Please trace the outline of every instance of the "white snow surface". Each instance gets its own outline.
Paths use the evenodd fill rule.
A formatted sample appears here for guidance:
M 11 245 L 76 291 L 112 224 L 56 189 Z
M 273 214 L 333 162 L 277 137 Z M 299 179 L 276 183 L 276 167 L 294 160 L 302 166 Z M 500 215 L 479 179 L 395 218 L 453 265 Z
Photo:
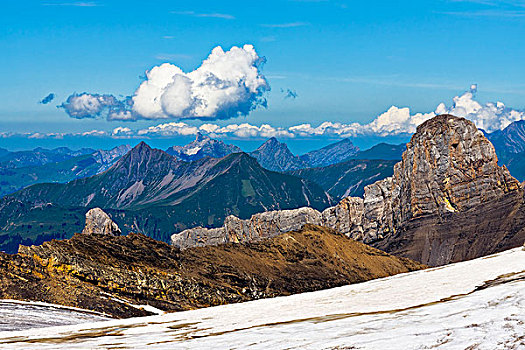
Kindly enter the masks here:
M 111 319 L 108 315 L 88 311 L 77 308 L 69 307 L 40 302 L 33 302 L 10 300 L 0 300 L 0 331 L 15 331 L 39 327 L 46 327 L 67 325 L 99 321 Z
M 525 349 L 525 250 L 518 248 L 483 258 L 332 289 L 315 292 L 169 314 L 124 320 L 115 320 L 78 325 L 26 330 L 22 332 L 0 332 L 0 348 L 11 349 L 29 348 L 48 349 L 105 349 L 109 348 L 130 349 L 142 348 L 163 349 L 417 349 Z

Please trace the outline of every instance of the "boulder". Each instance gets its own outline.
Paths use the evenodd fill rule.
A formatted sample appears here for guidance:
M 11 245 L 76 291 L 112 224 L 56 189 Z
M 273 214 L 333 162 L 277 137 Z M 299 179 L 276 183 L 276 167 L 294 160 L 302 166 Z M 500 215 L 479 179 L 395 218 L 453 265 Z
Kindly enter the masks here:
M 94 208 L 89 210 L 86 214 L 86 223 L 84 228 L 82 232 L 84 234 L 97 234 L 106 235 L 117 236 L 121 235 L 121 231 L 117 224 L 100 208 Z

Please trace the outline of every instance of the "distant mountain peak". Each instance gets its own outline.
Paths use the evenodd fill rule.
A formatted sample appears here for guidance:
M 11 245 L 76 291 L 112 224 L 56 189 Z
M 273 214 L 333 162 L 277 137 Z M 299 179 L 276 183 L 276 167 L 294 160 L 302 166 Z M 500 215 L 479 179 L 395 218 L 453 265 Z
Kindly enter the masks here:
M 132 150 L 140 150 L 147 149 L 151 150 L 151 148 L 146 142 L 142 141 L 140 143 L 135 146 Z
M 525 123 L 524 119 L 519 121 L 516 121 L 508 125 L 505 129 L 486 134 L 487 138 L 491 141 L 498 152 L 507 153 L 519 153 L 525 151 Z
M 213 139 L 200 133 L 197 133 L 195 140 L 183 146 L 173 146 L 167 149 L 166 152 L 178 159 L 186 162 L 198 160 L 206 157 L 217 158 L 221 158 L 232 153 L 243 152 L 240 148 L 236 146 L 227 144 L 222 141 Z
M 275 171 L 284 171 L 300 169 L 308 166 L 290 151 L 287 145 L 278 141 L 274 136 L 265 142 L 258 148 L 249 154 L 258 161 L 260 165 L 267 169 Z
M 203 133 L 198 132 L 196 135 L 194 142 L 199 142 L 211 140 L 211 138 L 209 136 L 205 135 L 201 134 Z
M 346 138 L 336 142 L 328 145 L 320 149 L 309 152 L 305 154 L 300 157 L 301 160 L 308 164 L 309 167 L 318 167 L 325 166 L 342 162 L 347 160 L 358 152 L 359 152 L 359 148 L 352 143 L 350 139 Z
M 284 143 L 280 142 L 277 138 L 273 137 L 271 137 L 259 147 L 262 147 L 266 145 L 283 145 L 287 147 L 288 146 Z

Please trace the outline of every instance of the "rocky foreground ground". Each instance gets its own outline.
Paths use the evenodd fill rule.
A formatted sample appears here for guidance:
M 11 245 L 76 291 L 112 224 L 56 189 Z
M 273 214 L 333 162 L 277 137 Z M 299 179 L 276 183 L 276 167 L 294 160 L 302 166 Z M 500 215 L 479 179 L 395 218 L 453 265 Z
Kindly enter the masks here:
M 327 228 L 309 225 L 298 232 L 290 232 L 260 242 L 191 248 L 183 251 L 140 234 L 118 236 L 91 234 L 78 234 L 68 240 L 46 242 L 42 246 L 21 247 L 17 255 L 0 254 L 0 298 L 40 301 L 76 307 L 105 313 L 115 317 L 144 316 L 152 313 L 140 306 L 147 304 L 163 310 L 177 311 L 325 289 L 421 269 L 423 265 L 404 258 L 398 258 L 358 242 Z

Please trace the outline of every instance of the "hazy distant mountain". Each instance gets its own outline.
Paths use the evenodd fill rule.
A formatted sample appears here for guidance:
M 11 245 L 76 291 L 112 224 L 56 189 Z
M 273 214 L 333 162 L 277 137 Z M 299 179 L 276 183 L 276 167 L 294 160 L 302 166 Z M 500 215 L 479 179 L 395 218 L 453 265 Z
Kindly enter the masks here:
M 289 150 L 287 145 L 278 141 L 276 138 L 272 137 L 263 144 L 257 149 L 249 154 L 257 160 L 260 165 L 266 169 L 276 171 L 284 172 L 284 171 L 300 169 L 308 167 L 307 163 L 296 156 Z
M 193 161 L 201 159 L 205 157 L 221 158 L 230 154 L 242 152 L 240 148 L 234 145 L 227 144 L 222 141 L 213 139 L 198 133 L 195 140 L 184 146 L 172 146 L 166 150 L 167 153 L 183 161 Z
M 367 150 L 361 151 L 348 138 L 326 146 L 320 149 L 311 151 L 301 156 L 296 156 L 290 151 L 285 143 L 279 142 L 275 137 L 268 140 L 256 150 L 250 153 L 264 168 L 275 171 L 283 172 L 296 170 L 329 166 L 352 159 L 369 160 L 377 159 L 386 160 L 400 160 L 403 152 L 406 148 L 405 144 L 398 145 L 394 145 L 383 143 L 377 145 Z
M 326 146 L 320 149 L 309 152 L 299 157 L 302 161 L 306 163 L 310 167 L 316 167 L 325 166 L 338 163 L 344 161 L 348 159 L 359 151 L 358 147 L 353 145 L 349 139 L 344 139 L 340 141 Z
M 486 134 L 487 138 L 492 142 L 497 151 L 515 153 L 525 152 L 525 121 L 515 121 L 507 126 L 505 129 L 496 131 L 492 133 Z
M 224 218 L 231 214 L 244 218 L 265 210 L 288 209 L 306 206 L 322 209 L 330 204 L 328 197 L 321 187 L 307 180 L 263 169 L 253 158 L 243 153 L 232 154 L 222 159 L 206 158 L 192 162 L 183 162 L 160 150 L 151 148 L 142 142 L 120 159 L 115 165 L 105 172 L 95 176 L 75 180 L 66 184 L 36 184 L 0 200 L 0 230 L 8 234 L 0 237 L 0 249 L 7 249 L 13 246 L 16 240 L 47 240 L 56 235 L 68 235 L 82 230 L 83 216 L 88 208 L 99 207 L 110 213 L 124 232 L 139 231 L 157 239 L 168 241 L 172 234 L 186 228 L 201 225 L 222 225 Z
M 388 160 L 401 160 L 402 154 L 406 149 L 406 145 L 402 144 L 396 145 L 384 143 L 381 143 L 374 146 L 369 149 L 357 152 L 357 153 L 349 158 L 354 159 L 366 159 L 371 160 L 375 159 Z
M 79 156 L 93 153 L 95 150 L 87 148 L 80 149 L 75 151 L 65 147 L 50 149 L 38 148 L 27 151 L 0 152 L 0 167 L 1 169 L 25 167 L 30 166 L 38 166 L 50 163 L 60 162 Z
M 0 149 L 0 161 L 1 159 L 1 158 L 9 154 L 10 153 L 7 149 L 1 148 Z
M 96 172 L 97 173 L 87 174 L 84 176 L 90 176 L 104 171 L 108 169 L 120 158 L 131 150 L 131 145 L 121 145 L 108 150 L 99 150 L 90 155 L 94 158 L 96 163 L 100 165 Z
M 128 145 L 122 145 L 106 151 L 102 150 L 96 151 L 92 154 L 88 154 L 71 157 L 59 162 L 49 162 L 42 165 L 36 165 L 20 167 L 14 167 L 10 166 L 13 157 L 5 167 L 0 166 L 0 197 L 7 194 L 11 193 L 33 184 L 47 182 L 55 182 L 64 183 L 79 178 L 92 176 L 108 169 L 123 155 L 132 148 Z M 31 158 L 29 152 L 33 151 L 28 151 L 23 153 L 29 157 L 24 159 L 40 159 L 37 157 Z M 43 154 L 42 151 L 37 150 L 36 153 Z
M 504 165 L 509 169 L 510 173 L 520 181 L 525 181 L 525 121 L 517 121 L 508 125 L 505 129 L 496 131 L 492 133 L 485 133 L 486 137 L 491 141 L 495 148 L 499 160 L 499 164 Z
M 335 200 L 339 200 L 347 196 L 360 197 L 364 195 L 364 187 L 377 181 L 393 175 L 393 167 L 398 160 L 350 160 L 348 161 L 339 163 L 323 167 L 302 169 L 289 172 L 292 175 L 307 179 L 318 184 Z

